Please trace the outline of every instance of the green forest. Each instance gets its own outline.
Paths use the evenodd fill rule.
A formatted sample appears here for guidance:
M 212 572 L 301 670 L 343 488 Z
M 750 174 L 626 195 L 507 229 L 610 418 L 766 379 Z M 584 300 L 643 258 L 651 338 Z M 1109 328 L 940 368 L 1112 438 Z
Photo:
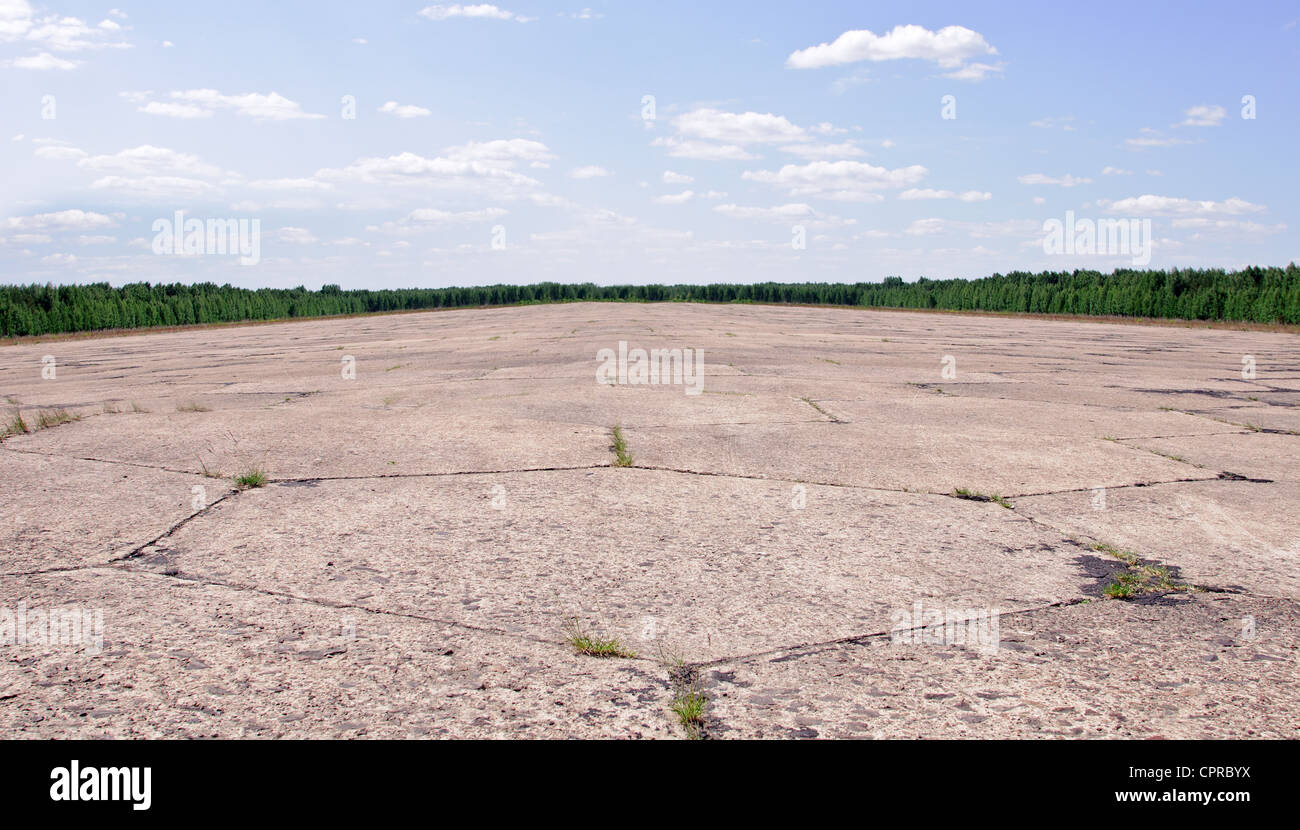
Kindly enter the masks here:
M 554 283 L 425 289 L 343 290 L 335 284 L 319 289 L 249 289 L 213 284 L 130 284 L 115 288 L 108 284 L 0 286 L 0 337 L 116 329 L 297 318 L 376 312 L 584 301 L 769 303 L 1090 315 L 1300 324 L 1300 272 L 1294 263 L 1284 267 L 1252 267 L 1241 270 L 1118 270 L 1110 274 L 1090 271 L 996 274 L 985 278 L 905 281 L 895 276 L 876 283 L 788 283 L 610 286 Z

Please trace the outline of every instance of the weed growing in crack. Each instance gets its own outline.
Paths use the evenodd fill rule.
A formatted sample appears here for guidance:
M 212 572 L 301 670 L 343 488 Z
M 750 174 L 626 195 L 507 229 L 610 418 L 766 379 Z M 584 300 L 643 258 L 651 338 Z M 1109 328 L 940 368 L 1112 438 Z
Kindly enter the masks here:
M 669 707 L 685 730 L 688 740 L 702 740 L 705 736 L 705 722 L 704 717 L 709 697 L 704 693 L 697 671 L 686 663 L 679 655 L 672 653 L 661 647 L 660 658 L 668 674 L 673 696 Z
M 576 616 L 565 619 L 562 628 L 566 641 L 577 653 L 591 656 L 605 658 L 611 657 L 624 658 L 634 658 L 636 654 L 625 648 L 617 638 L 603 638 L 588 634 Z
M 996 494 L 992 495 L 986 494 L 966 488 L 955 488 L 952 495 L 958 498 L 981 502 L 990 502 L 995 503 L 1006 509 L 1014 509 L 1014 505 L 1004 497 Z
M 208 412 L 212 409 L 196 401 L 191 401 L 186 403 L 180 404 L 176 407 L 176 412 Z
M 807 397 L 802 397 L 801 400 L 805 402 L 819 413 L 834 422 L 839 422 L 839 419 L 819 405 L 811 399 Z
M 45 429 L 80 420 L 81 415 L 69 413 L 66 409 L 61 408 L 57 409 L 40 411 L 36 418 L 36 424 L 38 429 Z
M 31 430 L 22 416 L 21 410 L 15 409 L 13 415 L 6 425 L 2 437 L 7 437 L 11 435 L 29 433 Z
M 612 448 L 616 455 L 615 466 L 622 467 L 628 467 L 632 466 L 633 460 L 632 456 L 628 453 L 626 440 L 619 426 L 612 427 L 612 435 L 613 443 Z
M 233 478 L 235 483 L 240 489 L 258 488 L 262 487 L 267 483 L 268 479 L 265 472 L 259 468 L 253 468 Z
M 1119 549 L 1104 543 L 1096 543 L 1091 546 L 1093 550 L 1104 553 L 1124 563 L 1126 570 L 1116 575 L 1113 581 L 1104 587 L 1103 592 L 1107 597 L 1118 599 L 1129 599 L 1144 593 L 1193 590 L 1193 586 L 1177 581 L 1168 566 L 1144 563 L 1137 554 Z

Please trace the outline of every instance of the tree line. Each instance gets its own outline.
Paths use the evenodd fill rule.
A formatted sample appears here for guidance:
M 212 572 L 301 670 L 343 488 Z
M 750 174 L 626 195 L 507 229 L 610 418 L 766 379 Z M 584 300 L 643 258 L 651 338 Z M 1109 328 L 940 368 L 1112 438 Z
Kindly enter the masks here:
M 1089 271 L 995 274 L 985 278 L 905 281 L 895 276 L 876 283 L 781 283 L 682 285 L 613 285 L 545 283 L 420 289 L 344 290 L 333 284 L 319 289 L 249 289 L 211 283 L 42 285 L 0 286 L 0 336 L 12 336 L 311 317 L 377 312 L 585 301 L 769 303 L 1090 315 L 1300 324 L 1300 274 L 1294 262 L 1286 267 L 1249 267 L 1235 272 L 1218 269 Z

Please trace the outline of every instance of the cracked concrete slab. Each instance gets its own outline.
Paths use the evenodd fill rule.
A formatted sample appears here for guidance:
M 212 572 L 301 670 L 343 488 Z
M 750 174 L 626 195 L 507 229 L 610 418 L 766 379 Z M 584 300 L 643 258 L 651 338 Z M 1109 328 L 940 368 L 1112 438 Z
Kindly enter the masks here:
M 934 496 L 887 493 L 609 468 L 593 471 L 326 482 L 244 491 L 141 554 L 133 564 L 190 577 L 421 615 L 466 625 L 555 640 L 567 615 L 589 620 L 643 652 L 667 640 L 693 661 L 889 629 L 891 614 L 918 599 L 980 607 L 1025 608 L 1097 593 L 1096 555 L 995 505 Z
M 197 511 L 196 496 L 206 505 L 233 489 L 229 482 L 221 482 L 194 475 L 19 452 L 0 447 L 0 501 L 4 504 L 0 532 L 0 573 L 6 574 L 105 563 L 149 542 Z
M 1296 437 L 1271 433 L 1242 431 L 1207 435 L 1160 437 L 1122 440 L 1127 445 L 1182 459 L 1207 471 L 1228 472 L 1251 478 L 1282 479 L 1294 481 L 1300 480 L 1300 466 L 1295 455 Z
M 849 422 L 809 424 L 796 431 L 769 425 L 689 427 L 628 430 L 637 461 L 648 466 L 710 473 L 948 494 L 958 487 L 1007 496 L 1101 486 L 1112 487 L 1141 482 L 1213 477 L 1211 473 L 1097 438 L 1016 431 L 1014 420 L 1001 425 L 946 421 L 941 425 L 927 418 L 927 404 L 918 399 L 912 405 L 888 405 L 879 419 Z M 832 414 L 837 411 L 833 402 L 820 405 Z
M 1217 480 L 1106 491 L 1100 502 L 1095 492 L 1068 493 L 1020 499 L 1016 511 L 1069 533 L 1078 534 L 1179 568 L 1183 579 L 1197 585 L 1248 591 L 1255 594 L 1300 599 L 1300 536 L 1293 518 L 1300 513 L 1300 483 L 1288 480 L 1269 483 Z
M 74 605 L 103 610 L 109 647 L 101 655 L 0 644 L 0 736 L 680 737 L 661 648 L 701 668 L 712 699 L 704 730 L 712 737 L 791 735 L 973 736 L 1295 736 L 1294 605 L 1300 581 L 1294 530 L 1300 436 L 1286 433 L 1300 387 L 1293 335 L 1275 332 L 818 308 L 607 303 L 462 310 L 19 343 L 0 348 L 0 414 L 28 419 L 62 407 L 82 420 L 3 439 L 0 609 Z M 879 651 L 879 639 L 917 603 L 1003 622 L 1004 647 L 991 656 L 948 647 L 903 657 Z M 597 350 L 629 348 L 702 348 L 706 366 L 700 396 L 681 386 L 598 385 Z M 1178 577 L 1243 593 L 1143 595 L 1129 603 L 1099 598 L 1122 564 L 1086 546 L 1095 538 L 1176 568 Z M 641 658 L 607 661 L 571 653 L 560 627 L 573 614 L 592 635 L 617 637 Z M 263 466 L 273 483 L 238 493 L 194 515 L 194 485 L 211 506 L 246 467 Z M 959 487 L 1013 498 L 1015 509 L 945 496 Z M 610 428 L 622 425 L 633 468 L 615 468 Z M 1230 633 L 1243 617 L 1257 619 L 1261 638 L 1248 646 Z M 162 535 L 128 562 L 103 565 Z M 45 355 L 56 358 L 57 377 L 42 377 Z M 1225 471 L 1274 483 L 1218 478 Z
M 54 609 L 102 613 L 101 643 L 33 643 L 8 647 L 0 656 L 0 733 L 10 738 L 337 738 L 672 737 L 664 709 L 668 696 L 666 676 L 652 662 L 583 659 L 557 644 L 476 634 L 431 621 L 320 606 L 212 585 L 109 568 L 5 579 L 0 585 L 0 607 L 24 602 L 29 614 Z
M 718 738 L 1061 738 L 1300 738 L 1300 676 L 1298 672 L 1300 611 L 1294 602 L 1225 595 L 1175 594 L 1144 602 L 1095 602 L 1004 616 L 999 623 L 1000 647 L 986 651 L 959 645 L 895 642 L 888 637 L 806 651 L 797 650 L 700 668 L 703 687 L 710 700 L 710 736 Z

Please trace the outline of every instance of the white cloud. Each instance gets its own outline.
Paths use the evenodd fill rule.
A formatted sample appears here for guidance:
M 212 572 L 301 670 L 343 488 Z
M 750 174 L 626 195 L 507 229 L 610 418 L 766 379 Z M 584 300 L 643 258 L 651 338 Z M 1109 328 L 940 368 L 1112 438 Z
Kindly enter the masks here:
M 908 189 L 899 194 L 899 199 L 910 200 L 954 199 L 965 202 L 975 202 L 992 200 L 992 193 L 970 190 L 959 193 L 948 190 L 920 189 Z
M 9 218 L 5 222 L 8 228 L 20 230 L 52 230 L 56 231 L 77 230 L 88 230 L 113 226 L 116 222 L 107 215 L 75 209 L 56 212 Z
M 413 105 L 400 105 L 395 101 L 388 101 L 378 108 L 379 112 L 393 115 L 399 118 L 406 119 L 420 117 L 424 117 L 432 115 L 432 111 L 426 108 Z
M 312 178 L 326 183 L 345 184 L 420 186 L 476 192 L 484 196 L 506 199 L 544 196 L 538 192 L 540 182 L 513 169 L 520 163 L 539 164 L 554 157 L 543 143 L 525 139 L 505 139 L 485 142 L 474 142 L 447 148 L 440 157 L 429 158 L 408 151 L 393 156 L 360 158 L 344 168 L 325 168 L 317 171 Z
M 722 145 L 701 141 L 685 140 L 675 136 L 655 138 L 650 145 L 667 148 L 669 157 L 709 161 L 740 160 L 754 160 L 760 157 L 749 152 L 739 145 Z
M 334 189 L 331 184 L 307 178 L 255 180 L 248 183 L 249 187 L 257 190 L 280 191 L 293 191 L 297 190 L 310 191 L 326 191 Z
M 185 177 L 173 176 L 146 176 L 134 178 L 122 176 L 106 176 L 91 183 L 91 189 L 110 191 L 114 197 L 127 197 L 142 200 L 161 200 L 207 198 L 218 194 L 218 188 L 208 182 Z
M 217 110 L 226 110 L 260 120 L 324 119 L 324 115 L 304 112 L 299 104 L 274 92 L 268 94 L 252 93 L 228 95 L 213 89 L 197 89 L 170 92 L 171 102 L 150 102 L 139 108 L 140 112 L 179 118 L 207 117 Z
M 69 60 L 56 57 L 47 52 L 43 52 L 37 55 L 17 58 L 5 61 L 1 65 L 20 69 L 39 70 L 60 70 L 65 71 L 74 69 L 82 63 L 79 61 Z
M 491 19 L 527 23 L 537 18 L 525 17 L 489 4 L 464 5 L 453 4 L 451 5 L 433 5 L 418 11 L 419 15 L 433 21 L 439 21 L 455 18 L 468 18 Z
M 1099 200 L 1097 204 L 1112 213 L 1140 214 L 1174 216 L 1209 216 L 1238 215 L 1261 212 L 1267 209 L 1263 206 L 1256 205 L 1236 197 L 1219 202 L 1209 200 L 1199 201 L 1182 198 L 1146 194 L 1141 196 L 1114 201 Z
M 35 157 L 46 160 L 55 161 L 74 161 L 87 157 L 88 153 L 77 148 L 59 145 L 40 145 L 34 152 Z
M 0 0 L 0 41 L 6 41 L 19 39 L 29 31 L 33 24 L 33 10 L 28 0 Z
M 1075 177 L 1069 174 L 1058 178 L 1036 173 L 1018 176 L 1018 181 L 1023 184 L 1030 185 L 1052 185 L 1064 187 L 1073 187 L 1083 184 L 1090 184 L 1093 179 L 1082 177 Z
M 781 146 L 780 150 L 789 154 L 808 159 L 835 159 L 864 157 L 867 153 L 851 142 L 843 142 L 835 144 L 804 144 Z
M 902 188 L 919 183 L 929 172 L 924 166 L 916 165 L 889 170 L 862 162 L 848 161 L 815 161 L 805 165 L 786 165 L 777 171 L 744 171 L 742 178 L 786 189 L 792 195 L 804 195 L 846 201 L 879 201 L 882 197 L 874 191 L 895 188 Z
M 1153 147 L 1164 147 L 1194 143 L 1190 140 L 1164 136 L 1158 131 L 1151 128 L 1141 128 L 1139 137 L 1126 139 L 1125 143 L 1131 147 L 1142 149 Z
M 78 51 L 109 48 L 130 48 L 130 44 L 116 38 L 124 28 L 112 20 L 105 20 L 97 26 L 91 26 L 81 19 L 69 16 L 49 15 L 39 18 L 35 18 L 31 4 L 23 0 L 0 0 L 0 41 L 27 41 L 40 47 L 58 52 Z
M 1178 126 L 1219 126 L 1226 117 L 1226 111 L 1223 106 L 1213 105 L 1196 105 L 1183 112 L 1186 117 Z
M 690 201 L 695 195 L 693 191 L 688 189 L 678 194 L 669 194 L 659 196 L 653 199 L 653 203 L 664 205 L 674 205 L 683 204 Z
M 430 208 L 416 209 L 401 221 L 406 224 L 421 225 L 484 222 L 498 219 L 508 214 L 507 210 L 495 207 L 478 210 L 455 212 L 451 212 Z
M 762 143 L 777 143 L 795 141 L 804 141 L 810 138 L 808 131 L 794 124 L 784 117 L 770 113 L 745 112 L 733 113 L 710 108 L 701 108 L 675 117 L 672 122 L 679 135 L 692 139 L 702 139 L 733 144 Z
M 313 244 L 319 241 L 317 237 L 308 230 L 300 227 L 281 227 L 278 232 L 278 239 L 282 242 L 290 244 Z
M 971 81 L 981 81 L 992 75 L 999 75 L 1004 72 L 1005 63 L 989 64 L 978 62 L 973 62 L 951 72 L 943 73 L 943 77 L 956 80 Z M 1070 126 L 1065 129 L 1072 129 Z
M 110 154 L 91 156 L 83 154 L 76 162 L 77 166 L 88 170 L 140 175 L 170 174 L 203 177 L 214 177 L 222 174 L 220 168 L 204 162 L 196 155 L 150 145 L 142 145 Z M 70 158 L 73 152 L 82 153 L 74 148 L 58 147 L 42 147 L 36 151 L 36 155 L 42 157 Z
M 677 173 L 667 169 L 663 174 L 663 181 L 667 184 L 688 184 L 694 182 L 694 177 L 689 175 Z
M 949 70 L 948 76 L 966 80 L 980 80 L 991 72 L 1000 71 L 1000 67 L 983 64 L 964 65 L 973 58 L 999 54 L 980 33 L 961 26 L 947 26 L 935 32 L 914 24 L 900 25 L 881 36 L 867 30 L 847 30 L 834 41 L 792 52 L 785 64 L 788 68 L 807 69 L 840 65 L 862 61 L 883 61 L 901 59 L 916 59 L 934 62 L 941 68 Z
M 715 205 L 714 209 L 717 213 L 736 219 L 778 223 L 795 222 L 813 227 L 837 227 L 856 224 L 856 220 L 825 214 L 804 203 L 792 203 L 771 207 L 745 206 L 734 204 Z
M 1202 217 L 1195 218 L 1176 218 L 1171 221 L 1172 227 L 1180 229 L 1194 229 L 1198 231 L 1234 231 L 1262 235 L 1269 235 L 1284 232 L 1288 226 L 1284 223 L 1279 223 L 1275 225 L 1265 225 L 1257 223 L 1238 220 L 1213 220 Z
M 1072 122 L 1076 119 L 1072 116 L 1046 117 L 1030 122 L 1030 126 L 1043 129 L 1050 129 L 1059 126 L 1066 130 L 1073 130 Z
M 579 166 L 571 170 L 569 174 L 571 178 L 578 179 L 587 179 L 611 176 L 612 174 L 608 169 L 595 165 Z
M 1112 176 L 1115 175 L 1133 175 L 1133 171 L 1106 165 L 1101 171 L 1102 175 Z
M 213 111 L 194 104 L 171 102 L 163 102 L 151 101 L 138 108 L 138 111 L 153 115 L 159 115 L 184 119 L 207 118 L 213 116 Z

